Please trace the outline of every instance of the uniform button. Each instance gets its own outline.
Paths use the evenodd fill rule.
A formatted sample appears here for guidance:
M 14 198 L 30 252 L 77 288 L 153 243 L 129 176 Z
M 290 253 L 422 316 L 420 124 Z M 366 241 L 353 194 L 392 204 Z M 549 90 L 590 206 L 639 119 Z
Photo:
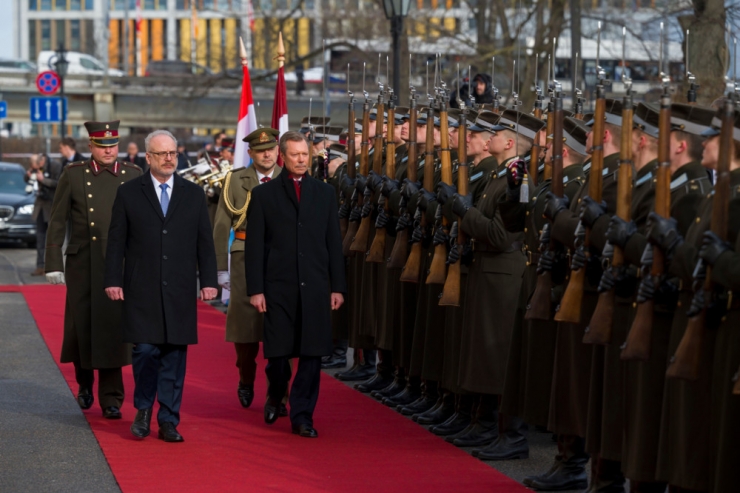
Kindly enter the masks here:
M 86 169 L 86 173 L 90 173 L 90 170 L 88 169 Z
M 301 282 L 301 286 L 304 286 L 305 288 L 306 283 L 305 282 Z
M 165 286 L 167 286 L 167 281 L 163 281 L 162 284 Z
M 96 223 L 92 222 L 91 221 L 90 226 L 94 226 L 95 224 Z
M 88 198 L 92 198 L 94 196 L 92 194 L 88 194 Z
M 163 234 L 167 234 L 167 230 L 163 230 L 162 232 Z
M 97 239 L 97 238 L 93 236 L 92 239 L 92 241 L 96 241 Z
M 126 183 L 122 181 L 121 184 L 122 184 Z
M 89 210 L 90 212 L 94 212 L 94 208 L 90 208 Z
M 126 170 L 122 170 L 121 173 L 124 174 L 126 173 Z
M 167 255 L 163 255 L 163 259 L 165 260 L 169 260 L 168 259 Z
M 529 211 L 526 211 L 525 214 L 525 216 L 529 216 Z
M 701 218 L 700 217 L 696 217 L 695 221 L 696 223 L 700 223 Z
M 525 233 L 527 233 L 528 229 L 525 227 L 523 231 Z
M 90 186 L 91 184 L 91 182 L 87 182 L 87 185 Z

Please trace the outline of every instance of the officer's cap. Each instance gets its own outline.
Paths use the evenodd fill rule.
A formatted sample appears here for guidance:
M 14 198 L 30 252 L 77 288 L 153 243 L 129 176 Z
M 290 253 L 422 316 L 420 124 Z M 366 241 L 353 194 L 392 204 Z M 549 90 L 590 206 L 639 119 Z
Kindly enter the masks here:
M 267 127 L 254 130 L 242 140 L 248 143 L 250 149 L 257 150 L 265 150 L 273 148 L 278 145 L 278 139 L 280 134 L 278 130 Z
M 509 130 L 518 133 L 524 137 L 534 140 L 537 133 L 546 125 L 543 121 L 528 114 L 507 108 L 501 115 L 501 117 L 493 129 L 494 131 Z
M 315 129 L 313 141 L 314 144 L 318 144 L 324 140 L 328 140 L 334 142 L 339 142 L 340 136 L 344 130 L 343 127 L 337 126 L 320 126 Z
M 680 103 L 675 103 L 671 105 L 671 130 L 678 130 L 695 135 L 702 135 L 711 126 L 715 111 L 710 108 L 696 105 L 692 105 Z
M 84 124 L 88 132 L 90 140 L 93 144 L 99 147 L 109 147 L 118 145 L 119 141 L 119 134 L 118 132 L 120 121 L 105 122 L 97 122 L 93 121 L 85 122 Z
M 622 126 L 622 103 L 620 100 L 616 99 L 607 98 L 605 102 L 605 122 L 618 126 Z M 594 125 L 594 120 L 593 116 L 588 120 L 583 119 L 588 122 L 585 124 L 590 127 Z
M 485 132 L 494 133 L 496 125 L 500 119 L 500 115 L 492 111 L 486 110 L 481 110 L 477 115 L 472 124 L 468 126 L 469 131 L 474 132 Z
M 646 134 L 655 138 L 659 138 L 659 109 L 654 105 L 640 102 L 635 109 L 633 117 L 633 124 L 636 129 L 640 130 Z

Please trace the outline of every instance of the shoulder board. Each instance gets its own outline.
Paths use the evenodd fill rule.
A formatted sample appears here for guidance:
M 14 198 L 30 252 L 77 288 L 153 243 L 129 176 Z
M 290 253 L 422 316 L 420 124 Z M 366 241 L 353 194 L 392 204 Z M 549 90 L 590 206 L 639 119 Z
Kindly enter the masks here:
M 673 190 L 684 184 L 688 181 L 688 177 L 685 173 L 680 176 L 672 181 L 671 181 L 670 185 L 670 189 Z
M 74 168 L 84 166 L 88 164 L 88 162 L 86 161 L 77 161 L 79 162 L 75 162 L 67 164 L 65 168 L 69 169 L 70 168 Z
M 608 168 L 604 168 L 602 171 L 602 175 L 605 176 L 607 176 L 609 174 L 609 170 Z
M 142 169 L 138 166 L 132 163 L 125 161 L 121 161 L 121 164 L 129 168 L 135 168 L 140 170 Z
M 507 170 L 505 167 L 504 169 L 497 173 L 497 177 L 500 178 L 506 175 Z
M 470 177 L 469 181 L 472 183 L 472 182 L 476 181 L 482 177 L 484 173 L 483 171 L 479 171 L 479 172 Z
M 591 165 L 592 164 L 590 161 L 584 165 L 583 168 L 584 173 L 586 173 L 590 171 Z
M 563 183 L 566 184 L 569 180 L 568 176 L 566 175 L 564 175 L 563 178 Z
M 647 173 L 647 174 L 636 181 L 634 187 L 638 187 L 651 180 L 653 176 L 653 175 L 652 171 Z

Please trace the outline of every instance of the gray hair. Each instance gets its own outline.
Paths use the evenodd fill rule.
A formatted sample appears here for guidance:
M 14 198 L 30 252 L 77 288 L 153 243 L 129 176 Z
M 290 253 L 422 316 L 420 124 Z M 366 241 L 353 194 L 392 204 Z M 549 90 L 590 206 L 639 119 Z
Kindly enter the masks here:
M 280 153 L 284 155 L 287 150 L 287 142 L 295 142 L 304 141 L 308 146 L 308 142 L 305 136 L 299 132 L 293 131 L 289 131 L 284 133 L 280 139 L 279 146 Z
M 153 138 L 160 136 L 166 136 L 172 139 L 176 146 L 177 144 L 177 140 L 169 131 L 165 130 L 155 130 L 148 135 L 145 139 L 145 149 L 148 153 L 151 151 L 150 147 L 150 143 Z

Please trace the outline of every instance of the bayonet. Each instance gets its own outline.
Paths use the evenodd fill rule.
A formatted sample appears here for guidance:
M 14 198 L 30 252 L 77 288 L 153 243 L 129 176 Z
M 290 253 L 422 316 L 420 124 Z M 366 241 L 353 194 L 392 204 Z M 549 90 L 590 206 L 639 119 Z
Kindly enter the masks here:
M 469 88 L 468 90 L 469 92 L 468 97 L 470 105 L 471 108 L 475 108 L 477 107 L 475 99 L 475 93 L 473 89 L 472 91 L 472 85 L 473 79 L 472 74 L 472 70 L 470 65 L 468 65 L 468 84 Z
M 632 85 L 632 79 L 627 75 L 626 56 L 626 27 L 623 27 L 623 32 L 622 55 L 622 69 L 621 78 L 625 88 L 626 95 L 629 96 L 631 95 Z
M 562 86 L 560 82 L 556 80 L 555 74 L 556 68 L 556 48 L 557 38 L 553 38 L 552 51 L 552 93 L 555 98 L 559 97 L 562 90 Z M 597 50 L 597 59 L 598 57 L 598 48 Z M 598 67 L 598 60 L 597 62 L 597 69 Z
M 495 85 L 495 81 L 494 77 L 495 73 L 495 55 L 492 58 L 491 74 L 491 78 L 493 101 L 494 111 L 498 113 L 499 111 L 499 98 L 498 94 L 499 92 Z

